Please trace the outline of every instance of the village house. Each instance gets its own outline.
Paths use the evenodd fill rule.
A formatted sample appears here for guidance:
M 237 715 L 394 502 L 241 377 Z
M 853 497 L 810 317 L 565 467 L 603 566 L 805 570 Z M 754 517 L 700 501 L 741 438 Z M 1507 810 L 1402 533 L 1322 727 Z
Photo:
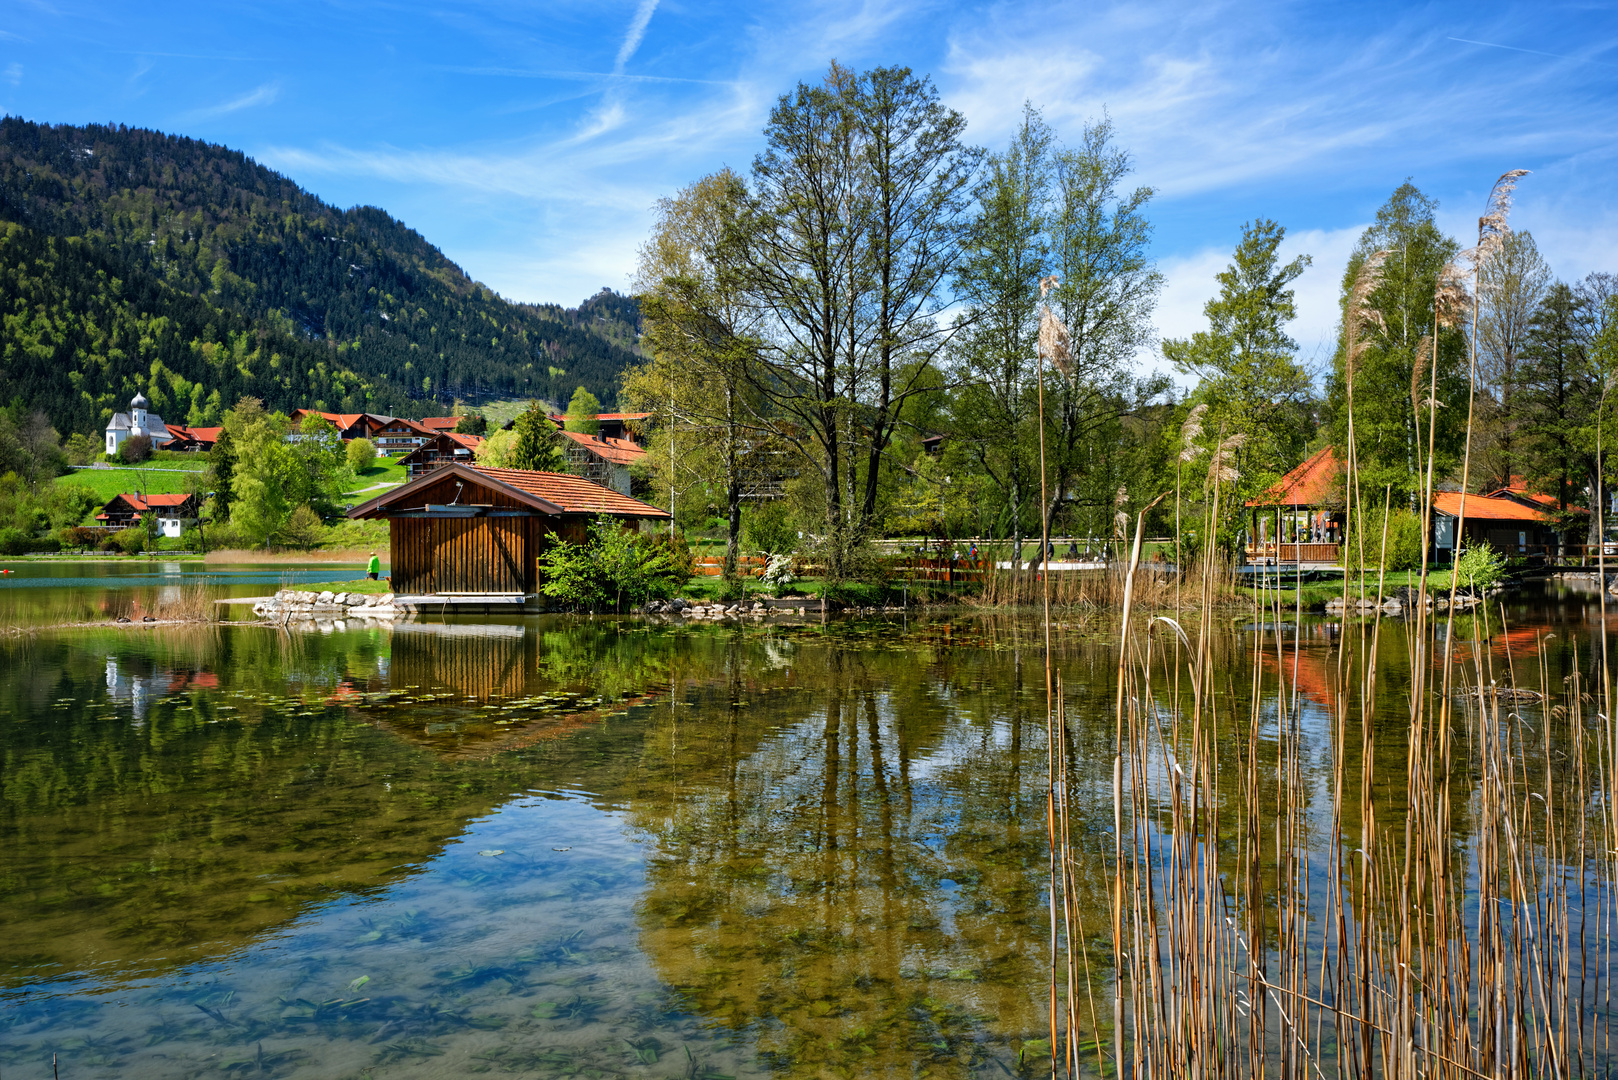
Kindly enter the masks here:
M 220 435 L 222 427 L 185 427 L 177 425 L 167 425 L 172 440 L 164 444 L 163 449 L 172 451 L 205 453 L 212 450 Z
M 570 468 L 574 473 L 626 496 L 632 494 L 631 467 L 646 458 L 646 451 L 630 440 L 602 435 L 591 435 L 563 430 L 559 433 L 563 436 Z
M 155 534 L 164 537 L 180 537 L 186 529 L 195 525 L 198 518 L 198 502 L 195 494 L 150 494 L 125 493 L 114 496 L 94 518 L 99 524 L 110 529 L 124 529 L 143 523 L 148 515 L 156 515 Z
M 485 468 L 452 461 L 347 512 L 353 519 L 384 519 L 389 522 L 391 581 L 398 605 L 438 609 L 517 611 L 541 606 L 537 559 L 556 539 L 583 542 L 590 520 L 603 515 L 621 520 L 627 528 L 637 528 L 642 521 L 668 520 L 668 513 L 577 476 L 546 472 Z
M 116 456 L 122 444 L 131 437 L 144 436 L 150 440 L 153 447 L 159 447 L 171 440 L 170 431 L 160 416 L 149 411 L 150 403 L 144 394 L 139 393 L 131 400 L 129 413 L 120 412 L 113 415 L 105 431 L 105 451 L 108 456 Z
M 368 413 L 341 414 L 307 409 L 297 409 L 290 415 L 294 426 L 301 424 L 305 418 L 314 415 L 324 418 L 336 428 L 339 438 L 345 443 L 362 437 L 371 440 L 384 455 L 407 453 L 435 437 L 438 433 L 417 421 Z
M 1345 470 L 1333 447 L 1326 446 L 1289 472 L 1257 498 L 1246 503 L 1251 516 L 1251 534 L 1246 552 L 1249 560 L 1331 564 L 1340 562 L 1345 516 Z M 1561 540 L 1549 513 L 1557 509 L 1554 497 L 1532 493 L 1518 480 L 1512 486 L 1485 494 L 1467 494 L 1464 509 L 1464 534 L 1459 547 L 1483 543 L 1506 555 L 1557 554 Z M 1456 526 L 1462 515 L 1462 493 L 1441 490 L 1433 494 L 1432 559 L 1445 564 L 1456 555 Z
M 597 414 L 595 418 L 598 425 L 598 434 L 606 438 L 630 441 L 638 446 L 645 447 L 645 422 L 651 418 L 652 414 L 648 412 L 614 412 Z M 565 428 L 567 416 L 552 414 L 549 419 L 559 428 Z
M 424 443 L 400 459 L 400 464 L 406 468 L 408 478 L 413 479 L 425 472 L 455 462 L 466 464 L 473 463 L 476 450 L 485 440 L 480 436 L 451 432 L 438 434 L 433 440 Z
M 1463 505 L 1461 492 L 1435 492 L 1433 498 L 1433 537 L 1434 557 L 1442 563 L 1454 555 L 1456 526 L 1464 511 L 1464 530 L 1461 549 L 1485 542 L 1497 552 L 1512 556 L 1557 555 L 1560 545 L 1560 536 L 1552 521 L 1529 500 L 1507 497 L 1467 494 Z

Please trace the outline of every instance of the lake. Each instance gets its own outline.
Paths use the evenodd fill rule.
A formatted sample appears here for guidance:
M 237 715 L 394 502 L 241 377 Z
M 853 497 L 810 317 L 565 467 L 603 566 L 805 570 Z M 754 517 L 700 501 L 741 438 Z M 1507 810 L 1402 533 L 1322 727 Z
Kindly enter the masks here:
M 216 598 L 266 595 L 284 587 L 353 580 L 364 576 L 363 564 L 251 564 L 236 566 L 205 563 L 199 560 L 128 557 L 119 559 L 0 559 L 0 602 L 0 628 L 114 621 L 120 616 L 139 616 L 162 603 L 177 600 L 187 589 L 204 588 Z
M 0 645 L 0 1073 L 48 1077 L 53 1053 L 63 1077 L 675 1076 L 1049 1076 L 1045 675 L 1040 624 L 1026 617 L 953 612 L 884 620 L 690 627 L 631 618 L 421 622 L 321 633 L 232 624 L 80 629 L 13 636 Z M 1083 993 L 1106 994 L 1116 639 L 1108 620 L 1062 615 L 1053 650 L 1069 717 L 1075 885 L 1072 937 L 1095 968 Z M 1252 658 L 1296 700 L 1295 746 L 1310 776 L 1304 828 L 1324 846 L 1343 625 L 1236 612 L 1218 617 L 1222 754 L 1247 745 Z M 1529 685 L 1549 689 L 1588 667 L 1600 613 L 1594 592 L 1553 587 L 1515 598 L 1484 642 Z M 1374 805 L 1384 821 L 1408 814 L 1401 686 L 1411 672 L 1402 623 L 1387 622 L 1378 645 L 1389 693 L 1376 714 Z M 37 601 L 53 612 L 97 607 L 83 574 L 50 588 L 0 590 L 13 612 Z M 1579 1046 L 1613 1022 L 1591 998 Z M 1512 650 L 1552 635 L 1532 670 Z M 1258 757 L 1273 765 L 1283 745 L 1263 735 Z M 169 587 L 160 580 L 119 581 L 126 591 Z

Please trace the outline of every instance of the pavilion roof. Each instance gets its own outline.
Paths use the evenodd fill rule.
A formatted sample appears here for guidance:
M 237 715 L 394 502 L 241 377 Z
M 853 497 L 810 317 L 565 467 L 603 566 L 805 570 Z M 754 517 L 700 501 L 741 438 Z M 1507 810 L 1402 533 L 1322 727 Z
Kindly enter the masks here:
M 1343 502 L 1343 465 L 1332 446 L 1328 445 L 1309 457 L 1256 498 L 1248 501 L 1246 505 L 1250 507 L 1307 507 L 1340 506 Z

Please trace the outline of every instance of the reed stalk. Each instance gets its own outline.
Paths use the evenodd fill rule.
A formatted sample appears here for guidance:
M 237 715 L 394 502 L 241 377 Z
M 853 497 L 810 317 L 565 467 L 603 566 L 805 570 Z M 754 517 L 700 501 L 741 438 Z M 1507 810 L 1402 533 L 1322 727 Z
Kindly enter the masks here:
M 1578 644 L 1535 640 L 1529 652 L 1513 652 L 1504 610 L 1489 607 L 1435 626 L 1420 604 L 1407 626 L 1410 681 L 1394 691 L 1405 730 L 1385 736 L 1382 617 L 1344 623 L 1314 646 L 1305 643 L 1301 622 L 1285 625 L 1281 596 L 1254 600 L 1244 708 L 1236 685 L 1215 685 L 1216 658 L 1228 633 L 1213 619 L 1211 554 L 1205 554 L 1197 627 L 1163 613 L 1135 623 L 1143 510 L 1122 585 L 1110 777 L 1111 850 L 1088 854 L 1076 840 L 1084 782 L 1069 766 L 1069 735 L 1059 673 L 1052 676 L 1051 781 L 1052 1070 L 1135 1077 L 1436 1078 L 1610 1076 L 1618 1066 L 1613 1043 L 1613 940 L 1618 927 L 1618 724 L 1612 719 L 1603 600 L 1598 688 L 1588 693 Z M 1112 949 L 1110 1017 L 1095 1009 L 1079 891 L 1087 871 L 1105 873 Z M 1365 513 L 1352 435 L 1344 500 L 1355 515 Z M 1301 656 L 1306 648 L 1331 650 L 1311 663 L 1312 706 L 1302 696 Z M 1432 492 L 1432 393 L 1423 496 Z M 1217 523 L 1222 479 L 1214 469 L 1208 524 Z M 1385 489 L 1381 549 L 1385 555 L 1391 489 Z M 1349 319 L 1350 358 L 1359 333 Z M 1093 1066 L 1078 1051 L 1094 1042 Z M 1469 478 L 1470 439 L 1461 468 Z

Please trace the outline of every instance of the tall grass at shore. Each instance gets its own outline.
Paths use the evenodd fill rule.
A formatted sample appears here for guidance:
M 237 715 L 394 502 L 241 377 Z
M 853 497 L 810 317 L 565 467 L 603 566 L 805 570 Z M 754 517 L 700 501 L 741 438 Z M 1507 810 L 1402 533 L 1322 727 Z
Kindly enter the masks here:
M 1122 584 L 1108 838 L 1076 825 L 1077 808 L 1096 801 L 1096 784 L 1071 775 L 1076 743 L 1059 681 L 1050 680 L 1050 1062 L 1053 1076 L 1364 1078 L 1580 1077 L 1611 1074 L 1618 1063 L 1611 984 L 1614 929 L 1618 921 L 1618 732 L 1607 669 L 1604 618 L 1589 686 L 1575 644 L 1561 680 L 1543 636 L 1526 657 L 1495 651 L 1492 636 L 1508 631 L 1503 609 L 1435 624 L 1421 605 L 1405 636 L 1410 682 L 1391 691 L 1382 686 L 1382 618 L 1342 624 L 1313 693 L 1327 714 L 1325 747 L 1300 695 L 1301 605 L 1282 591 L 1254 597 L 1245 709 L 1217 658 L 1208 571 L 1194 621 L 1161 614 L 1135 618 L 1143 514 Z M 1474 271 L 1498 244 L 1517 171 L 1496 182 L 1473 257 Z M 1373 256 L 1352 289 L 1345 319 L 1349 402 L 1365 302 L 1379 265 Z M 1345 500 L 1350 515 L 1366 515 L 1350 419 Z M 1082 917 L 1095 910 L 1097 865 L 1105 865 L 1109 949 Z M 1432 399 L 1420 400 L 1421 371 L 1412 379 L 1412 409 L 1429 412 L 1425 487 L 1431 490 Z M 1387 548 L 1385 491 L 1381 535 L 1356 541 Z M 1378 765 L 1403 759 L 1402 776 L 1379 776 Z M 1358 586 L 1380 598 L 1381 577 Z M 1215 521 L 1221 477 L 1212 476 Z M 1408 711 L 1401 730 L 1388 719 Z
M 1116 561 L 1102 570 L 1060 571 L 1048 574 L 1050 601 L 1056 607 L 1090 607 L 1115 611 L 1121 608 L 1127 584 L 1132 578 L 1134 603 L 1148 609 L 1173 609 L 1177 602 L 1239 602 L 1242 598 L 1236 590 L 1237 579 L 1234 562 L 1218 555 L 1211 560 L 1199 560 L 1182 575 L 1175 573 L 1171 564 L 1142 562 L 1131 571 L 1128 562 Z M 986 607 L 1039 605 L 1044 599 L 1047 574 L 1035 562 L 1030 569 L 1019 570 L 999 568 L 990 559 L 983 573 L 981 590 L 971 601 Z

